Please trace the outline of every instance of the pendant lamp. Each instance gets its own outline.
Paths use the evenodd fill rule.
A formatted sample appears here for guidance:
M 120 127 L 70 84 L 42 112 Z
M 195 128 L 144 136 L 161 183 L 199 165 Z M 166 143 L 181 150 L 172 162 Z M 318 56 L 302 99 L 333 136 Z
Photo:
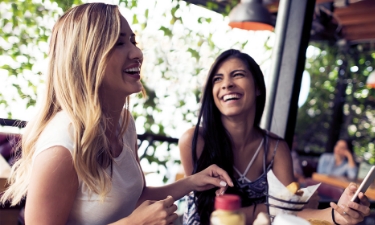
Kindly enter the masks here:
M 274 24 L 273 26 L 271 15 L 267 8 L 262 4 L 262 0 L 241 0 L 241 2 L 232 9 L 229 15 L 230 22 L 229 23 L 229 27 L 236 28 L 248 30 L 265 30 L 274 31 Z
M 369 74 L 369 75 L 367 79 L 366 84 L 368 88 L 375 88 L 375 70 L 373 71 Z

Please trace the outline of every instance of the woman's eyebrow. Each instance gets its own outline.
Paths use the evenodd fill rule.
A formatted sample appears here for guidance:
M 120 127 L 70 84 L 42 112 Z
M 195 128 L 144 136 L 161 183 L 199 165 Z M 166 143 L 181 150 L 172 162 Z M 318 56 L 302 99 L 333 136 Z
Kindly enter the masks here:
M 231 74 L 233 74 L 237 72 L 245 72 L 247 71 L 242 69 L 239 69 L 231 71 Z

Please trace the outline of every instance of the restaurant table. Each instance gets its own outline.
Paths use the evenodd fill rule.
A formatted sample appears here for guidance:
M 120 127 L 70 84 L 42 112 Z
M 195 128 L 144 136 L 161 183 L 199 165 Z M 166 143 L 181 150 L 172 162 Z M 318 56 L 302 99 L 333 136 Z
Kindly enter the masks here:
M 357 183 L 359 186 L 362 180 L 358 180 L 352 181 L 344 177 L 339 177 L 327 175 L 325 174 L 313 173 L 312 175 L 312 179 L 318 182 L 320 182 L 343 188 L 346 188 L 350 183 L 351 182 Z M 367 190 L 365 193 L 365 194 L 369 199 L 374 200 L 375 200 L 375 181 Z

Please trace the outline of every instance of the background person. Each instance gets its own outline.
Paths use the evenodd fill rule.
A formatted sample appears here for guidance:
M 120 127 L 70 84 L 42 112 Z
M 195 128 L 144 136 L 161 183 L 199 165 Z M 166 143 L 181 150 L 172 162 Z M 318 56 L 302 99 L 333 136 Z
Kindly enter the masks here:
M 337 176 L 343 176 L 353 180 L 356 178 L 358 170 L 357 166 L 354 159 L 353 152 L 353 146 L 351 140 L 347 139 L 341 139 L 336 142 L 333 153 L 325 153 L 320 156 L 317 171 L 319 173 Z

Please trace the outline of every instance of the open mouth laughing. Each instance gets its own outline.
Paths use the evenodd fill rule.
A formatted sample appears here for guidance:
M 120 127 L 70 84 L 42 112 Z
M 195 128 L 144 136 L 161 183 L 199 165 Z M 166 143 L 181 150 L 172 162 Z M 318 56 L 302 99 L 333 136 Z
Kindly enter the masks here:
M 236 100 L 240 99 L 241 95 L 236 93 L 233 93 L 225 95 L 222 97 L 222 99 L 225 103 L 226 102 L 234 100 Z

